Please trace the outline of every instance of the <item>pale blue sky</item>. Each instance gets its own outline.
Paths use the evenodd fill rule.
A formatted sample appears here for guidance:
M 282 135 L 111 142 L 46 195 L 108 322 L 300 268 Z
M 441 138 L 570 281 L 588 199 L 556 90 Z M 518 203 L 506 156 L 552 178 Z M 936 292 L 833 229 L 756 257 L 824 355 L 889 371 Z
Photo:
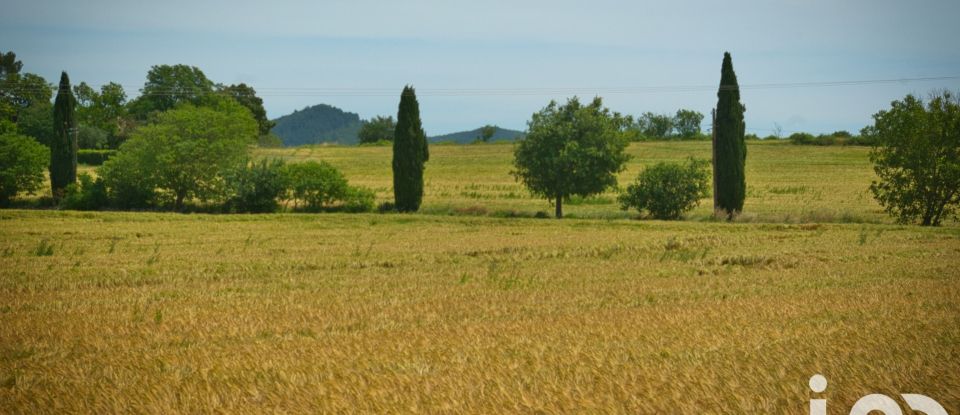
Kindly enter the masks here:
M 603 88 L 717 85 L 723 51 L 730 50 L 741 85 L 960 76 L 960 3 L 956 1 L 665 1 L 653 3 L 634 1 L 421 1 L 417 2 L 337 1 L 54 1 L 32 0 L 5 4 L 0 19 L 0 51 L 13 50 L 24 63 L 24 69 L 56 82 L 60 70 L 67 70 L 73 80 L 98 85 L 112 81 L 123 84 L 129 95 L 136 95 L 151 64 L 182 64 L 196 65 L 217 83 L 246 82 L 260 91 L 270 118 L 322 102 L 368 117 L 395 114 L 400 90 L 408 83 L 417 87 L 425 129 L 432 135 L 473 128 L 488 123 L 518 129 L 551 99 L 565 100 L 571 88 L 587 99 Z M 960 79 L 942 81 L 804 88 L 744 89 L 747 128 L 763 136 L 778 122 L 785 131 L 827 132 L 839 129 L 856 131 L 870 122 L 870 115 L 910 92 L 925 95 L 934 88 L 960 89 Z M 623 113 L 673 112 L 682 106 L 708 114 L 716 102 L 716 90 L 649 92 L 601 93 L 608 107 Z M 441 89 L 508 89 L 507 93 L 492 95 L 454 93 L 445 96 L 426 92 Z M 319 96 L 307 88 L 344 88 L 347 94 Z M 515 89 L 546 88 L 520 96 Z M 358 90 L 377 89 L 374 94 L 358 94 Z

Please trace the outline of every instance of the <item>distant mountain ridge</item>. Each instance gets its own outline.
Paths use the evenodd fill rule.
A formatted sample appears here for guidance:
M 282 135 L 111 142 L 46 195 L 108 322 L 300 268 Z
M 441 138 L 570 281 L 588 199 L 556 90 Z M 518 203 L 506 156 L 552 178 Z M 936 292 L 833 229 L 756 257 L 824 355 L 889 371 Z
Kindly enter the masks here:
M 318 104 L 300 110 L 296 110 L 292 113 L 272 120 L 276 123 L 271 132 L 279 136 L 285 146 L 293 146 L 324 143 L 355 144 L 359 141 L 357 135 L 363 123 L 358 114 L 344 111 L 338 108 L 324 104 Z
M 279 137 L 285 146 L 294 146 L 314 144 L 331 143 L 354 145 L 359 142 L 358 133 L 364 122 L 356 113 L 348 112 L 327 104 L 319 104 L 296 110 L 290 114 L 279 117 L 273 120 L 276 124 L 271 132 Z M 462 144 L 474 142 L 481 134 L 482 127 L 476 129 L 428 137 L 429 142 L 454 142 Z M 495 132 L 489 141 L 513 141 L 525 134 L 521 131 L 506 129 L 497 127 Z
M 471 143 L 475 141 L 481 134 L 482 127 L 473 130 L 451 133 L 427 138 L 431 142 L 454 142 L 462 144 Z M 520 131 L 496 127 L 496 131 L 490 139 L 491 142 L 498 141 L 514 141 L 525 134 Z

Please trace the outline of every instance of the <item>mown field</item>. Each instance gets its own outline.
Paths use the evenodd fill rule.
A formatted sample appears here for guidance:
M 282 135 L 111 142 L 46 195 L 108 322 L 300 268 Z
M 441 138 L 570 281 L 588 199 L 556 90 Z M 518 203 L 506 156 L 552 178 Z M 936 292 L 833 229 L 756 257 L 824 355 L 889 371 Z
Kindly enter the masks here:
M 427 176 L 426 214 L 358 214 L 196 215 L 192 214 L 0 210 L 0 413 L 128 412 L 505 413 L 807 413 L 810 398 L 828 398 L 830 413 L 847 413 L 855 400 L 869 393 L 921 393 L 937 399 L 952 414 L 960 410 L 960 227 L 927 228 L 894 225 L 864 191 L 872 176 L 864 149 L 752 145 L 748 158 L 748 212 L 740 223 L 714 222 L 704 205 L 683 222 L 638 221 L 617 210 L 611 194 L 568 207 L 571 219 L 500 218 L 502 212 L 550 210 L 548 202 L 530 198 L 509 177 L 510 146 L 433 146 Z M 325 159 L 343 169 L 352 183 L 374 187 L 385 201 L 389 195 L 389 148 L 319 148 L 263 151 L 260 155 Z M 707 153 L 705 143 L 633 145 L 637 157 L 623 177 L 633 177 L 643 163 Z M 819 372 L 830 381 L 824 394 L 811 394 L 806 381 Z

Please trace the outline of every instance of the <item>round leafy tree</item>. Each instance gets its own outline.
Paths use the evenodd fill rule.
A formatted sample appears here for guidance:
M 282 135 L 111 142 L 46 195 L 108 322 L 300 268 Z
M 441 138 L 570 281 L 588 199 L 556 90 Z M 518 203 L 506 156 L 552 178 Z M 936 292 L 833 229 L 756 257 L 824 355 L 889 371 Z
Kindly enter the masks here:
M 32 138 L 15 134 L 1 134 L 0 139 L 0 206 L 5 207 L 20 192 L 32 192 L 38 190 L 44 182 L 44 171 L 49 160 L 50 154 L 49 150 Z
M 528 124 L 528 131 L 524 139 L 519 141 L 515 149 L 514 176 L 534 194 L 555 201 L 556 218 L 562 218 L 562 202 L 575 194 L 584 197 L 602 192 L 617 185 L 616 174 L 622 171 L 629 156 L 624 152 L 628 142 L 623 132 L 629 123 L 628 119 L 603 107 L 601 98 L 597 97 L 588 105 L 583 105 L 574 96 L 563 106 L 553 101 L 540 111 L 534 114 Z
M 870 188 L 878 202 L 901 223 L 913 222 L 919 219 L 923 226 L 939 226 L 943 219 L 956 215 L 956 209 L 960 203 L 960 100 L 948 91 L 932 97 L 925 107 L 923 101 L 911 95 L 906 96 L 902 101 L 893 101 L 890 109 L 881 111 L 874 115 L 875 124 L 864 129 L 862 135 L 873 140 L 874 144 L 870 157 L 879 180 L 873 182 Z

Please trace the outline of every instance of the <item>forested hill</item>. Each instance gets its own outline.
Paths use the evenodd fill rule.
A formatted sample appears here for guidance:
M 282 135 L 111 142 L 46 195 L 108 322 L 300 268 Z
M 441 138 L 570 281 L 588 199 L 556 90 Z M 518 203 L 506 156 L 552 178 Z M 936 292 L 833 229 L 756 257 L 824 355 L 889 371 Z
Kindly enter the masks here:
M 473 130 L 458 132 L 437 136 L 429 137 L 429 142 L 443 142 L 470 143 L 474 142 L 481 134 L 482 127 Z M 513 141 L 525 134 L 521 131 L 513 130 L 496 127 L 496 131 L 489 141 Z
M 285 146 L 292 146 L 330 142 L 334 142 L 342 144 L 354 144 L 358 142 L 357 134 L 363 123 L 358 114 L 344 111 L 338 108 L 324 104 L 318 104 L 275 119 L 276 125 L 271 132 L 279 136 Z

